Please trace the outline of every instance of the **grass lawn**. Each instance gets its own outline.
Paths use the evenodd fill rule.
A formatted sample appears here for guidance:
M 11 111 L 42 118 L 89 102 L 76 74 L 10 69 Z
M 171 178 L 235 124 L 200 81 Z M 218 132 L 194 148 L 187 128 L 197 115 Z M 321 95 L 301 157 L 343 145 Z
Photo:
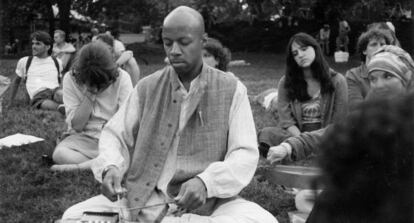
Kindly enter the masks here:
M 0 138 L 16 133 L 23 133 L 45 138 L 44 142 L 37 143 L 30 145 L 4 149 L 0 150 L 0 222 L 52 222 L 60 217 L 65 209 L 74 204 L 100 193 L 100 186 L 94 179 L 90 171 L 66 173 L 57 173 L 51 172 L 46 164 L 42 162 L 41 155 L 52 151 L 56 143 L 56 139 L 65 129 L 64 118 L 57 112 L 33 110 L 24 105 L 23 100 L 22 88 L 20 88 L 16 105 L 6 111 L 0 119 Z M 234 59 L 243 59 L 250 63 L 250 66 L 240 67 L 235 67 L 231 69 L 247 87 L 249 95 L 254 95 L 266 89 L 278 86 L 277 82 L 283 74 L 285 60 L 284 55 L 241 53 L 234 53 Z M 271 212 L 281 223 L 288 222 L 287 211 L 294 210 L 294 196 L 285 193 L 277 186 L 268 183 L 261 174 L 266 165 L 262 159 L 256 174 L 249 186 L 242 191 L 242 196 L 259 204 Z M 256 125 L 257 129 L 276 124 L 274 118 L 257 105 L 252 105 Z M 140 56 L 148 61 L 150 65 L 143 65 L 142 61 L 138 59 L 143 75 L 147 75 L 162 67 L 163 55 Z M 0 60 L 0 75 L 13 74 L 17 60 Z M 349 67 L 357 65 L 357 61 L 353 60 L 347 64 L 335 64 L 331 63 L 334 68 L 343 73 Z M 8 94 L 6 94 L 4 104 L 8 103 Z

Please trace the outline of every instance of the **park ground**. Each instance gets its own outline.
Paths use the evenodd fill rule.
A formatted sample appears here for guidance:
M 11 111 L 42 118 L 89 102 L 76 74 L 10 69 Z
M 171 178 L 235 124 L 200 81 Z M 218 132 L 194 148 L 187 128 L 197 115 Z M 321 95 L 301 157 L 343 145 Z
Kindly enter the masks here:
M 58 112 L 33 110 L 24 105 L 23 100 L 22 88 L 20 88 L 15 107 L 6 110 L 0 120 L 0 138 L 17 133 L 28 134 L 44 138 L 45 142 L 0 150 L 0 222 L 52 222 L 60 217 L 65 209 L 78 202 L 100 193 L 99 183 L 94 179 L 91 171 L 86 171 L 67 173 L 61 173 L 51 172 L 48 165 L 41 158 L 42 154 L 50 153 L 56 144 L 56 140 L 65 129 L 64 118 Z M 249 96 L 253 96 L 267 89 L 276 87 L 278 81 L 283 74 L 285 58 L 284 54 L 244 53 L 233 53 L 233 59 L 242 59 L 249 63 L 249 66 L 232 67 L 231 69 L 247 87 Z M 282 223 L 289 222 L 287 212 L 295 209 L 293 195 L 284 192 L 280 186 L 270 184 L 267 180 L 263 170 L 268 167 L 268 163 L 261 159 L 256 174 L 252 181 L 240 194 L 247 199 L 256 202 L 269 211 Z M 163 57 L 162 50 L 156 49 L 157 53 L 150 53 L 154 50 L 150 49 L 143 50 L 134 50 L 135 55 L 139 55 L 138 60 L 143 76 L 150 74 L 163 66 Z M 257 129 L 277 124 L 274 117 L 258 105 L 252 103 L 252 108 Z M 2 59 L 0 63 L 0 75 L 13 75 L 17 59 Z M 358 64 L 357 56 L 353 56 L 349 63 L 335 64 L 332 58 L 328 59 L 333 68 L 344 74 L 347 69 Z M 8 103 L 8 94 L 6 94 L 4 104 Z

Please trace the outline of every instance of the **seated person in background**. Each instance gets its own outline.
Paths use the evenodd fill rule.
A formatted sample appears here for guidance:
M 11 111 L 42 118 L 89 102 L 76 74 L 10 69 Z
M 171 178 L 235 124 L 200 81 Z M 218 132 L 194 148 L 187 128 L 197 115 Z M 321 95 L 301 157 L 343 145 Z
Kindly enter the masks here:
M 91 31 L 92 38 L 91 39 L 92 42 L 95 41 L 100 32 L 99 32 L 98 28 L 92 28 Z
M 223 46 L 221 42 L 219 40 L 209 37 L 208 37 L 206 41 L 203 45 L 202 56 L 203 54 L 203 62 L 210 66 L 228 73 L 232 74 L 233 73 L 227 71 L 229 62 L 231 61 L 231 53 L 229 49 Z
M 98 142 L 102 129 L 106 123 L 118 110 L 132 89 L 131 81 L 128 74 L 124 71 L 118 68 L 113 61 L 111 53 L 107 47 L 102 43 L 98 42 L 93 42 L 82 47 L 76 60 L 73 69 L 64 77 L 63 84 L 63 99 L 66 110 L 66 121 L 68 126 L 68 130 L 63 139 L 56 147 L 53 155 L 53 159 L 56 164 L 79 164 L 92 159 L 98 156 Z M 53 166 L 52 169 L 59 170 L 72 166 Z M 85 166 L 80 167 L 85 168 Z
M 4 50 L 5 50 L 4 53 L 6 55 L 12 54 L 12 47 L 10 42 L 9 42 L 5 45 Z
M 126 48 L 124 44 L 119 40 L 119 31 L 115 29 L 113 30 L 109 30 L 105 32 L 107 34 L 114 38 L 113 45 L 114 51 L 116 55 L 119 55 L 126 50 Z
M 133 85 L 134 87 L 137 83 L 140 77 L 140 70 L 137 62 L 133 56 L 133 52 L 128 50 L 129 51 L 124 51 L 117 53 L 117 51 L 115 51 L 114 45 L 115 41 L 113 37 L 111 35 L 107 34 L 99 34 L 96 38 L 96 40 L 101 41 L 108 46 L 113 55 L 116 64 L 125 70 L 130 76 Z
M 329 24 L 324 24 L 323 28 L 320 29 L 319 34 L 319 41 L 323 52 L 328 56 L 330 52 L 329 44 L 330 36 L 330 28 Z
M 370 100 L 376 98 L 397 98 L 408 93 L 413 91 L 414 87 L 413 81 L 414 67 L 414 62 L 409 54 L 400 48 L 392 45 L 386 45 L 381 47 L 378 51 L 372 54 L 370 61 L 367 66 L 368 76 L 370 83 L 370 91 L 365 100 Z M 278 146 L 271 147 L 267 156 L 267 159 L 272 163 L 280 161 L 284 159 L 293 160 L 300 160 L 305 158 L 312 153 L 317 153 L 319 149 L 320 144 L 326 133 L 325 132 L 330 131 L 332 127 L 328 127 L 314 132 L 306 132 L 296 137 L 290 137 Z
M 261 130 L 258 135 L 259 143 L 259 149 L 262 156 L 266 157 L 269 147 L 278 145 L 286 139 L 292 136 L 297 136 L 302 132 L 313 131 L 325 127 L 330 124 L 345 118 L 348 110 L 347 86 L 345 78 L 341 74 L 330 69 L 327 62 L 324 57 L 319 44 L 312 36 L 304 33 L 298 33 L 291 38 L 287 48 L 286 73 L 279 81 L 278 92 L 277 108 L 279 119 L 279 123 L 277 127 L 267 127 Z
M 362 33 L 358 39 L 357 46 L 357 50 L 360 55 L 361 59 L 361 65 L 357 67 L 352 68 L 346 72 L 346 78 L 348 86 L 348 98 L 349 110 L 351 111 L 361 102 L 362 102 L 369 92 L 370 86 L 369 80 L 368 76 L 367 65 L 370 60 L 372 54 L 376 51 L 382 46 L 391 44 L 392 38 L 388 33 L 383 31 L 379 29 L 371 29 L 363 33 Z
M 348 35 L 351 30 L 351 29 L 348 23 L 345 19 L 340 16 L 338 19 L 338 35 L 336 39 L 336 51 L 338 51 L 342 50 L 346 52 L 348 52 L 348 49 L 349 39 Z
M 393 45 L 397 46 L 401 48 L 401 45 L 399 41 L 396 36 L 395 29 L 394 25 L 390 22 L 379 22 L 375 23 L 369 24 L 367 28 L 368 30 L 373 29 L 379 29 L 385 32 L 387 32 L 387 34 L 391 36 L 392 39 L 390 44 L 388 45 Z
M 59 85 L 62 68 L 61 62 L 60 60 L 50 56 L 52 44 L 52 39 L 48 33 L 41 31 L 36 31 L 31 35 L 32 47 L 32 56 L 27 56 L 20 59 L 17 64 L 16 71 L 17 75 L 12 84 L 9 106 L 13 104 L 19 86 L 22 79 L 25 84 L 30 101 L 31 106 L 38 109 L 53 110 L 59 110 L 59 112 L 64 113 L 64 110 L 62 98 L 62 91 Z
M 277 223 L 275 217 L 255 203 L 243 199 L 237 195 L 250 182 L 256 169 L 259 156 L 253 118 L 245 86 L 235 78 L 217 69 L 204 65 L 202 58 L 202 49 L 206 36 L 204 32 L 204 21 L 199 12 L 186 6 L 180 6 L 168 14 L 164 21 L 162 33 L 164 49 L 171 64 L 139 81 L 125 103 L 104 128 L 99 143 L 99 160 L 92 168 L 97 180 L 102 181 L 102 194 L 73 206 L 64 213 L 62 220 L 80 218 L 85 210 L 120 212 L 121 220 L 140 222 L 169 222 L 266 223 Z M 134 207 L 150 206 L 154 204 L 163 204 L 140 210 Z M 126 189 L 120 185 L 124 178 Z
M 66 35 L 64 31 L 60 30 L 55 30 L 54 35 L 54 40 L 55 42 L 53 46 L 52 52 L 52 56 L 53 56 L 61 60 L 63 69 L 62 72 L 63 75 L 69 70 L 71 58 L 74 54 L 76 50 L 74 46 L 70 43 L 65 42 L 66 36 Z
M 399 97 L 392 100 L 372 100 L 362 104 L 355 112 L 350 114 L 347 120 L 338 124 L 335 124 L 322 143 L 318 163 L 322 170 L 323 174 L 316 184 L 324 189 L 317 197 L 314 207 L 306 222 L 311 223 L 329 222 L 334 223 L 342 223 L 346 222 L 359 223 L 373 222 L 378 223 L 404 223 L 413 221 L 414 193 L 413 163 L 414 143 L 413 133 L 414 121 L 414 94 L 403 97 Z

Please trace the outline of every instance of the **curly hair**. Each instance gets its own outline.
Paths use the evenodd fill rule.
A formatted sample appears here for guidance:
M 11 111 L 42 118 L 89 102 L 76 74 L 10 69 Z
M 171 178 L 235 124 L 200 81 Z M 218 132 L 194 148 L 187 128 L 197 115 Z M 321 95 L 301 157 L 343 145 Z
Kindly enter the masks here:
M 218 62 L 217 69 L 224 71 L 227 71 L 228 65 L 231 59 L 231 53 L 229 49 L 223 46 L 221 42 L 219 40 L 212 38 L 209 37 L 205 43 L 204 42 L 203 48 L 215 58 Z
M 307 92 L 307 84 L 304 77 L 303 69 L 298 65 L 293 56 L 291 48 L 293 43 L 297 43 L 301 46 L 308 46 L 312 47 L 315 51 L 315 59 L 310 67 L 312 71 L 313 77 L 320 82 L 322 94 L 328 93 L 332 93 L 334 90 L 334 86 L 331 79 L 331 75 L 337 74 L 335 73 L 331 74 L 329 66 L 326 60 L 323 55 L 321 48 L 317 41 L 311 36 L 305 33 L 296 33 L 290 40 L 287 47 L 286 71 L 285 76 L 285 82 L 284 86 L 286 89 L 288 98 L 292 101 L 296 99 L 302 102 L 310 99 L 311 98 Z
M 365 61 L 366 60 L 366 56 L 364 53 L 365 49 L 366 50 L 370 40 L 374 39 L 378 40 L 380 39 L 384 39 L 386 44 L 387 45 L 391 44 L 392 40 L 392 37 L 389 32 L 387 32 L 381 29 L 369 29 L 369 30 L 361 34 L 358 39 L 357 44 L 357 51 L 360 55 L 361 59 L 361 61 Z
M 79 85 L 83 85 L 87 83 L 96 86 L 99 90 L 103 87 L 115 81 L 119 75 L 118 69 L 116 65 L 113 60 L 112 55 L 108 48 L 101 42 L 97 41 L 88 44 L 82 47 L 76 59 L 75 58 L 75 63 L 72 69 L 72 74 L 76 81 Z
M 414 191 L 413 162 L 414 140 L 412 130 L 414 123 L 414 95 L 410 94 L 397 100 L 386 100 L 386 99 L 366 101 L 354 113 L 350 114 L 347 120 L 334 126 L 332 131 L 328 132 L 321 145 L 321 153 L 318 162 L 323 171 L 323 176 L 318 180 L 323 186 L 324 190 L 316 202 L 313 214 L 325 217 L 333 222 L 410 222 L 413 218 L 412 208 L 414 205 L 412 196 Z M 343 219 L 352 219 L 349 221 L 343 221 Z M 326 222 L 322 220 L 318 222 Z

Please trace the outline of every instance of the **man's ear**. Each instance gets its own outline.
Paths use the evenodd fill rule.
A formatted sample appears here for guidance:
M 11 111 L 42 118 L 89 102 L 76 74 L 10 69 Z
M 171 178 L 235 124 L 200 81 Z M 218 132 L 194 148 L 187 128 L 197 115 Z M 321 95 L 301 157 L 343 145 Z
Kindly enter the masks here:
M 208 38 L 208 34 L 206 33 L 205 32 L 202 36 L 201 40 L 203 44 L 206 43 Z

